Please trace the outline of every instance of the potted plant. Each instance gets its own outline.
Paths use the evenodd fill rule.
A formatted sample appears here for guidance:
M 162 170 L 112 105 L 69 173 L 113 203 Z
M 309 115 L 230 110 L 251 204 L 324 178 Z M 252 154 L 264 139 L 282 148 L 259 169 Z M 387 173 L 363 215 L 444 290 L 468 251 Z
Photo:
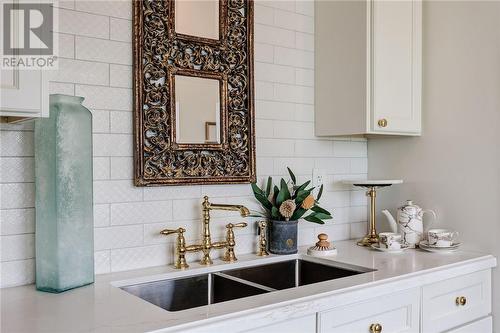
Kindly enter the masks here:
M 302 218 L 307 221 L 320 224 L 324 224 L 324 220 L 332 218 L 330 212 L 320 207 L 318 203 L 324 189 L 322 184 L 315 199 L 313 195 L 314 187 L 309 187 L 311 180 L 297 186 L 295 174 L 287 167 L 290 177 L 289 183 L 282 178 L 280 182 L 279 187 L 274 185 L 271 177 L 268 178 L 266 188 L 262 189 L 254 183 L 251 184 L 255 198 L 260 202 L 264 211 L 254 216 L 266 217 L 269 221 L 268 229 L 269 247 L 270 252 L 276 254 L 290 254 L 297 253 L 297 234 L 298 220 Z

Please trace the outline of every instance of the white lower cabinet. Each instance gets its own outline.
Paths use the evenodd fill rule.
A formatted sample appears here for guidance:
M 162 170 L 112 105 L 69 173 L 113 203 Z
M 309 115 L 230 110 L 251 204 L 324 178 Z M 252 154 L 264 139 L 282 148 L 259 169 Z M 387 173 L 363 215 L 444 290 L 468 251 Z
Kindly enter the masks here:
M 398 332 L 403 332 L 408 333 L 413 332 L 417 333 L 419 330 L 420 288 L 416 288 L 387 295 L 345 306 L 319 313 L 318 320 L 319 333 L 349 333 L 366 332 L 374 333 L 389 332 L 393 333 Z
M 492 316 L 488 316 L 488 317 L 481 319 L 471 323 L 449 331 L 446 331 L 446 333 L 493 333 L 492 326 Z
M 293 319 L 265 326 L 265 327 L 256 328 L 242 332 L 255 333 L 278 333 L 282 332 L 291 333 L 316 333 L 316 314 L 303 317 Z
M 329 299 L 324 299 L 323 304 L 333 304 L 330 308 L 305 316 L 300 316 L 300 312 L 288 319 L 278 316 L 275 322 L 269 323 L 270 314 L 263 314 L 260 319 L 248 319 L 240 318 L 239 324 L 219 326 L 208 330 L 206 326 L 202 332 L 293 333 L 438 333 L 492 333 L 491 300 L 491 269 L 486 269 L 429 283 L 413 284 L 412 288 L 404 290 L 394 290 L 390 283 L 353 293 L 353 304 L 345 301 L 350 299 L 348 292 L 343 294 L 339 306 L 334 305 L 340 301 L 333 296 Z M 310 309 L 316 305 L 302 304 L 298 308 Z M 267 325 L 258 325 L 262 320 L 268 321 Z
M 491 312 L 491 270 L 485 270 L 469 274 L 452 278 L 428 285 L 422 287 L 422 332 L 429 333 L 442 332 L 489 315 Z

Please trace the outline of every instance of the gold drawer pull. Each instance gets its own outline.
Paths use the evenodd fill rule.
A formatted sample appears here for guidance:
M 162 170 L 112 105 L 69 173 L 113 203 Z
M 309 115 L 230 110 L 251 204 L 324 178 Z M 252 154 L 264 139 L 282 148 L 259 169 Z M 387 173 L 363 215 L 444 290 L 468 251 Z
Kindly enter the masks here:
M 378 120 L 378 126 L 381 127 L 386 127 L 388 123 L 387 119 L 383 118 L 383 119 Z
M 373 333 L 381 333 L 382 331 L 382 325 L 377 323 L 375 324 L 371 324 L 370 327 L 370 332 Z
M 456 305 L 459 306 L 465 306 L 467 302 L 467 301 L 466 297 L 462 296 L 458 297 L 456 297 Z

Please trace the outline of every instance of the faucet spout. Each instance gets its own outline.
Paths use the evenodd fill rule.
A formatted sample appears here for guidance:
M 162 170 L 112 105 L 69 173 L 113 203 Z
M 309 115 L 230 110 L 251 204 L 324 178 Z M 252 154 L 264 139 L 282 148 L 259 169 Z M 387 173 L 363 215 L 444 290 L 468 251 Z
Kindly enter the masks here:
M 209 209 L 212 210 L 234 211 L 238 211 L 240 213 L 241 217 L 247 217 L 251 214 L 250 213 L 249 209 L 242 205 L 238 205 L 220 204 L 210 204 Z

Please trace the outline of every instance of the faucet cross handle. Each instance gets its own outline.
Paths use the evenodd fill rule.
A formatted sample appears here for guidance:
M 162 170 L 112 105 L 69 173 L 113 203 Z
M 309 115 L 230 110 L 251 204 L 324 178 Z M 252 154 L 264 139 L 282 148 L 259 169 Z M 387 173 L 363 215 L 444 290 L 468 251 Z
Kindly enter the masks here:
M 174 267 L 178 269 L 185 269 L 189 267 L 185 258 L 186 248 L 186 243 L 184 233 L 187 229 L 180 227 L 177 229 L 165 229 L 159 232 L 163 235 L 167 235 L 178 234 L 176 243 L 175 254 L 176 258 L 174 263 Z
M 234 248 L 236 244 L 235 242 L 235 238 L 233 228 L 243 228 L 247 226 L 247 223 L 243 222 L 241 223 L 234 224 L 230 223 L 226 225 L 227 232 L 226 237 L 226 242 L 227 244 L 225 253 L 223 257 L 223 261 L 233 262 L 237 260 L 237 259 L 234 252 Z

